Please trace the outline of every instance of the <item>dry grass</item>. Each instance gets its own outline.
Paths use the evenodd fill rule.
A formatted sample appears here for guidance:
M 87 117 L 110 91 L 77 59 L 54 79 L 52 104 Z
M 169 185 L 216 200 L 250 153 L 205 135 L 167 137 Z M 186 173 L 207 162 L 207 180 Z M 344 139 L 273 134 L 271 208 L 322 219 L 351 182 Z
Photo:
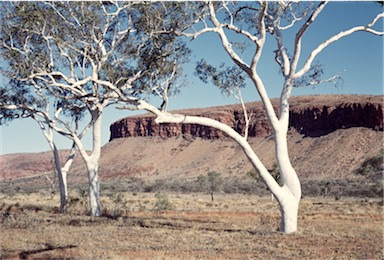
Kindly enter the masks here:
M 91 258 L 164 259 L 264 259 L 268 258 L 291 259 L 383 259 L 382 201 L 345 198 L 337 200 L 322 198 L 304 198 L 301 205 L 299 220 L 300 229 L 296 234 L 287 236 L 276 231 L 279 225 L 279 212 L 276 203 L 269 197 L 259 197 L 234 194 L 230 195 L 219 194 L 215 196 L 215 201 L 211 203 L 209 195 L 201 194 L 168 194 L 168 199 L 174 209 L 170 211 L 162 211 L 154 210 L 159 197 L 152 193 L 142 193 L 135 195 L 125 192 L 118 200 L 113 196 L 103 198 L 103 205 L 106 213 L 115 212 L 115 217 L 110 214 L 96 219 L 85 216 L 81 205 L 72 205 L 66 215 L 57 213 L 58 197 L 51 199 L 40 194 L 10 196 L 0 195 L 1 219 L 1 255 L 2 259 L 39 258 L 87 259 Z

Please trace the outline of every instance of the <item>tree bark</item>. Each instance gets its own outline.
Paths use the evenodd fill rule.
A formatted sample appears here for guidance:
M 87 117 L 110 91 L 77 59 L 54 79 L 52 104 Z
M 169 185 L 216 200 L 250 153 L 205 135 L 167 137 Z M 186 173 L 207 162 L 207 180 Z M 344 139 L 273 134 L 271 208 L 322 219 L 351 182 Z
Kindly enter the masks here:
M 298 228 L 297 222 L 299 205 L 301 198 L 301 184 L 296 172 L 291 163 L 288 150 L 287 136 L 289 113 L 289 106 L 282 105 L 281 110 L 280 124 L 279 128 L 275 128 L 274 137 L 275 135 L 275 157 L 277 161 L 280 177 L 280 184 L 282 187 L 282 193 L 277 195 L 276 198 L 280 206 L 282 218 L 280 229 L 281 232 L 288 234 L 296 232 Z
M 275 132 L 275 149 L 276 155 L 275 155 L 278 165 L 279 169 L 281 186 L 288 188 L 288 189 L 296 200 L 300 200 L 301 196 L 301 186 L 300 181 L 295 170 L 292 165 L 290 161 L 288 150 L 287 139 L 285 131 L 281 132 Z
M 93 144 L 92 153 L 89 155 L 86 150 L 81 141 L 75 134 L 72 134 L 72 138 L 76 145 L 86 165 L 88 173 L 89 198 L 90 210 L 90 216 L 97 217 L 101 215 L 100 191 L 99 182 L 98 171 L 99 163 L 101 152 L 101 133 L 102 111 L 103 107 L 99 107 L 91 110 L 90 111 L 92 118 L 92 122 L 88 125 L 92 126 L 93 132 Z
M 94 163 L 90 163 L 86 165 L 88 170 L 89 192 L 90 210 L 90 215 L 93 216 L 97 217 L 101 215 L 100 193 L 99 183 L 98 172 L 98 166 L 93 164 Z
M 88 173 L 89 188 L 90 212 L 91 216 L 97 217 L 101 215 L 100 192 L 98 171 L 99 163 L 101 152 L 101 131 L 102 113 L 102 109 L 100 106 L 99 108 L 92 110 L 91 113 L 93 120 L 93 147 L 91 155 L 88 156 L 83 146 L 81 150 L 85 163 L 86 162 Z
M 55 168 L 56 168 L 58 175 L 59 190 L 60 196 L 60 207 L 59 209 L 61 213 L 62 213 L 66 212 L 68 195 L 67 184 L 67 172 L 62 170 L 59 154 L 56 146 L 52 141 L 52 147 L 54 155 Z
M 60 195 L 60 211 L 61 213 L 65 213 L 67 209 L 68 196 L 67 177 L 67 172 L 61 170 L 58 174 L 59 189 Z
M 289 190 L 286 190 L 286 194 L 283 198 L 277 199 L 280 206 L 281 215 L 282 215 L 281 223 L 280 227 L 280 231 L 286 234 L 289 234 L 297 232 L 298 226 L 298 214 L 299 204 L 300 200 L 297 200 L 292 194 L 291 195 Z

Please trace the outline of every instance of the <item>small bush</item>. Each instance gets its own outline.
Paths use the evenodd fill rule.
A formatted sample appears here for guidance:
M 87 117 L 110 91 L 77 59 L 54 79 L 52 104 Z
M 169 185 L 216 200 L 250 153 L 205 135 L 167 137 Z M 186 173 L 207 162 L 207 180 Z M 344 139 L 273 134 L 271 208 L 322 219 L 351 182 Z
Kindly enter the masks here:
M 214 199 L 213 195 L 221 190 L 223 184 L 223 180 L 220 173 L 219 173 L 212 171 L 210 172 L 208 172 L 206 176 L 202 175 L 198 176 L 197 181 L 201 187 L 204 187 L 202 188 L 208 191 L 208 192 L 211 196 L 211 201 L 215 200 Z
M 373 185 L 372 190 L 373 193 L 380 196 L 383 196 L 383 190 L 384 184 L 384 180 L 380 179 L 382 180 L 379 180 Z
M 278 165 L 275 161 L 272 166 L 271 169 L 268 169 L 269 172 L 274 179 L 278 182 L 280 181 L 280 174 L 278 166 Z M 246 175 L 252 179 L 258 182 L 262 180 L 259 173 L 257 169 L 253 168 L 247 172 Z
M 175 208 L 171 201 L 169 199 L 167 195 L 162 193 L 158 193 L 155 195 L 157 199 L 154 206 L 153 210 L 155 211 L 159 211 L 172 210 Z
M 67 210 L 68 212 L 72 212 L 76 214 L 88 214 L 89 210 L 88 203 L 89 198 L 88 195 L 88 191 L 85 189 L 79 188 L 77 192 L 73 192 L 73 194 L 69 195 L 67 203 Z
M 362 164 L 356 171 L 356 173 L 362 175 L 370 177 L 375 175 L 377 172 L 381 172 L 383 170 L 384 150 L 384 149 L 381 149 L 379 153 L 376 155 L 365 160 Z
M 124 197 L 124 194 L 120 193 L 116 193 L 118 194 L 114 194 L 111 199 L 112 199 L 113 205 L 111 209 L 104 209 L 103 214 L 105 216 L 113 219 L 117 219 L 123 215 L 126 214 L 129 209 L 128 205 L 129 201 Z

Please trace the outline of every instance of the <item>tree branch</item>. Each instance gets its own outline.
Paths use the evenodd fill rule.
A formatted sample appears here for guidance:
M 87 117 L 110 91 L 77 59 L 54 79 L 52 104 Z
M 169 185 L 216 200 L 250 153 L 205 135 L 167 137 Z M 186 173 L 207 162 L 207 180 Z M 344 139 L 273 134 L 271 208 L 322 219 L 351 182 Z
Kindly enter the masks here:
M 156 116 L 155 123 L 172 123 L 193 124 L 197 124 L 214 128 L 222 131 L 230 137 L 240 145 L 246 155 L 258 170 L 263 180 L 267 185 L 275 196 L 280 197 L 283 189 L 270 174 L 253 150 L 245 138 L 229 126 L 216 120 L 210 118 L 204 117 L 194 116 L 190 116 L 178 114 L 172 114 L 165 112 L 161 111 L 155 107 L 142 100 L 139 100 L 137 108 L 146 110 L 150 112 Z
M 357 26 L 345 31 L 343 31 L 335 35 L 322 43 L 316 48 L 312 51 L 301 70 L 299 70 L 296 74 L 295 72 L 294 78 L 297 79 L 304 75 L 306 73 L 307 73 L 310 68 L 312 63 L 318 54 L 331 44 L 339 40 L 356 32 L 360 31 L 364 31 L 377 35 L 381 36 L 384 35 L 384 32 L 374 30 L 371 28 L 380 18 L 384 18 L 384 13 L 379 13 L 368 25 L 364 26 Z
M 293 56 L 291 64 L 290 73 L 292 77 L 294 72 L 295 73 L 297 66 L 301 53 L 301 48 L 302 38 L 304 34 L 309 27 L 315 20 L 317 17 L 322 11 L 328 2 L 326 1 L 322 2 L 321 2 L 308 19 L 300 29 L 296 35 L 295 40 L 295 47 Z
M 250 68 L 236 53 L 233 49 L 223 29 L 224 25 L 219 22 L 216 16 L 216 15 L 212 1 L 211 3 L 210 1 L 209 6 L 210 18 L 213 23 L 216 27 L 216 28 L 215 32 L 218 33 L 221 39 L 223 47 L 234 62 L 242 69 L 247 73 L 249 74 L 250 72 Z

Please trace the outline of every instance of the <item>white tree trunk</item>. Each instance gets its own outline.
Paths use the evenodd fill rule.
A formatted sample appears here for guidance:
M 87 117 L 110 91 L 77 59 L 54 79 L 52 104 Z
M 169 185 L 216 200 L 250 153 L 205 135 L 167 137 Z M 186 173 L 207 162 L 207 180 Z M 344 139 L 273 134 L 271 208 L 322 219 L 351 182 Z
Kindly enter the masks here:
M 96 216 L 96 217 L 101 215 L 100 194 L 99 186 L 98 171 L 98 166 L 92 163 L 88 163 L 87 166 L 88 173 L 89 187 L 89 191 L 90 211 L 90 215 L 92 216 Z
M 282 220 L 280 228 L 281 231 L 287 234 L 293 233 L 297 231 L 297 226 L 298 210 L 301 197 L 301 184 L 296 172 L 291 163 L 288 150 L 287 135 L 289 124 L 289 104 L 288 100 L 290 96 L 292 88 L 292 84 L 291 81 L 287 81 L 284 85 L 280 101 L 280 114 L 279 123 L 273 126 L 275 139 L 275 156 L 278 164 L 280 176 L 280 180 L 283 191 L 281 196 L 276 196 L 277 200 L 279 203 L 282 216 Z
M 291 164 L 288 151 L 286 134 L 284 130 L 283 132 L 279 132 L 275 133 L 275 143 L 276 159 L 278 164 L 280 176 L 280 183 L 284 188 L 285 186 L 298 201 L 301 197 L 301 187 L 300 182 L 295 170 Z
M 102 108 L 98 107 L 90 111 L 91 112 L 92 120 L 91 124 L 93 128 L 93 146 L 92 153 L 89 155 L 78 137 L 75 135 L 72 136 L 86 165 L 88 173 L 89 197 L 90 211 L 90 215 L 96 217 L 101 215 L 100 191 L 99 182 L 98 171 L 99 163 L 101 152 L 101 134 L 102 112 Z
M 62 171 L 58 174 L 59 187 L 60 197 L 60 212 L 65 213 L 67 209 L 68 194 L 67 179 L 67 173 L 68 172 L 60 170 Z
M 67 180 L 67 175 L 72 164 L 73 163 L 76 150 L 74 149 L 76 149 L 75 145 L 73 145 L 67 160 L 65 164 L 60 170 L 58 176 L 59 183 L 60 199 L 60 212 L 66 212 L 67 208 L 68 193 Z
M 55 166 L 58 176 L 59 189 L 60 197 L 60 206 L 59 211 L 63 213 L 66 211 L 68 197 L 67 182 L 67 171 L 63 171 L 61 165 L 59 154 L 58 150 L 56 146 L 53 142 L 53 140 L 48 140 L 49 143 L 53 151 L 54 155 L 54 160 Z
M 281 223 L 280 227 L 280 231 L 286 234 L 290 234 L 296 232 L 298 228 L 297 219 L 298 221 L 298 214 L 299 204 L 300 200 L 298 200 L 293 196 L 289 190 L 286 190 L 285 195 L 283 198 L 277 200 L 280 206 L 281 215 L 282 215 Z
M 295 170 L 294 169 L 291 164 L 289 157 L 287 144 L 286 131 L 275 132 L 275 141 L 276 159 L 278 164 L 280 176 L 280 180 L 282 187 L 282 193 L 276 196 L 278 202 L 280 206 L 282 217 L 280 228 L 281 232 L 288 234 L 296 232 L 298 228 L 297 222 L 299 205 L 301 198 L 301 185 Z

